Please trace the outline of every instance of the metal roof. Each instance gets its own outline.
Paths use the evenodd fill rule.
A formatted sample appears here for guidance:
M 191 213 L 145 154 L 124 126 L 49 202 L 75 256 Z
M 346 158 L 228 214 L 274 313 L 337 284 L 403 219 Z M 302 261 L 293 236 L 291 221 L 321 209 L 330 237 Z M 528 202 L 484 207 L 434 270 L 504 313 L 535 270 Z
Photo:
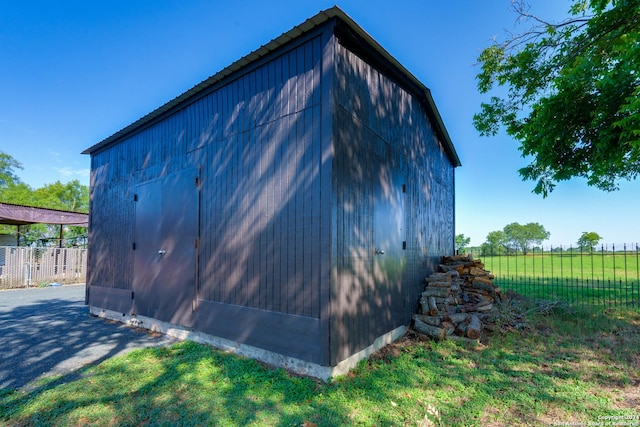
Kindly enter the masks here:
M 104 148 L 128 134 L 138 130 L 185 101 L 227 78 L 233 74 L 291 41 L 334 18 L 340 20 L 388 62 L 420 91 L 429 109 L 437 131 L 454 166 L 461 166 L 460 160 L 433 99 L 430 90 L 403 66 L 374 39 L 342 10 L 335 6 L 317 14 L 295 27 L 233 63 L 162 106 L 107 138 L 83 151 L 82 154 L 91 154 Z
M 15 225 L 24 225 L 41 223 L 44 224 L 70 225 L 88 227 L 88 214 L 61 210 L 42 208 L 6 203 L 0 203 L 0 224 Z

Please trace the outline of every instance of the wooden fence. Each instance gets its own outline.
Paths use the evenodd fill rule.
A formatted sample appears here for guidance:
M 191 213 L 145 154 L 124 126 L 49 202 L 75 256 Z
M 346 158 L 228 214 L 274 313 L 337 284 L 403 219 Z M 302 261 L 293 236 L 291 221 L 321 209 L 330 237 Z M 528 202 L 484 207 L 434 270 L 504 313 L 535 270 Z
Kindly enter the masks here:
M 87 248 L 43 248 L 0 246 L 0 289 L 44 286 L 53 283 L 65 284 L 86 282 L 86 275 Z

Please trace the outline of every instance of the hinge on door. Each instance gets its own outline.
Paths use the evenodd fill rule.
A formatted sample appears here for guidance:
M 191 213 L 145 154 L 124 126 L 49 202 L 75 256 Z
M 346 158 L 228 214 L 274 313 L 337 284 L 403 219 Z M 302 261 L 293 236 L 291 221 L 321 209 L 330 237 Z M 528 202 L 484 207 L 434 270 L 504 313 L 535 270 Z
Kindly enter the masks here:
M 133 200 L 134 202 L 138 201 L 138 195 L 136 194 L 133 195 Z
M 402 192 L 405 193 L 406 193 L 406 184 L 403 184 L 402 187 Z
M 195 177 L 195 186 L 198 187 L 199 187 L 199 177 Z
M 135 294 L 135 293 L 133 290 L 131 293 L 131 298 L 133 301 Z
M 198 239 L 196 239 L 198 238 L 194 239 L 194 248 L 197 249 L 198 247 Z
M 132 244 L 132 250 L 136 250 L 136 244 L 134 241 Z
M 407 242 L 405 241 L 403 241 L 402 248 L 404 250 L 408 249 L 407 248 Z

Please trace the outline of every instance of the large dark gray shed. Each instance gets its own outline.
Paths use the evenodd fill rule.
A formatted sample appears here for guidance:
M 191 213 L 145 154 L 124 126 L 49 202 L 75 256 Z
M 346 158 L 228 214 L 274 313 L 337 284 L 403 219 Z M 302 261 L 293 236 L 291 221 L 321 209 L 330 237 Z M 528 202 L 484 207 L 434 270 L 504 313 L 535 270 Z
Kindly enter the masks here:
M 424 276 L 434 270 L 440 257 L 454 250 L 454 169 L 460 162 L 428 89 L 341 10 L 335 7 L 322 12 L 246 56 L 136 122 L 84 151 L 92 157 L 87 301 L 93 313 L 222 347 L 311 375 L 326 377 L 347 370 L 359 359 L 403 333 L 417 307 Z

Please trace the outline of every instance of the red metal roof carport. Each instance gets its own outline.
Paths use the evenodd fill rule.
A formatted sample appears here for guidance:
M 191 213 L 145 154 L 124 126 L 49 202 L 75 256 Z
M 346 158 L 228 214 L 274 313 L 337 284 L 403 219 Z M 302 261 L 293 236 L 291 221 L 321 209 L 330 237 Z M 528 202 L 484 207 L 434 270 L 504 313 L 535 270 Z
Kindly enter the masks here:
M 62 229 L 63 225 L 68 225 L 88 227 L 88 214 L 68 211 L 27 206 L 0 202 L 0 224 L 10 225 L 14 225 L 18 227 L 18 234 L 20 225 L 27 225 L 40 223 L 45 224 L 60 225 L 60 246 L 62 243 Z

